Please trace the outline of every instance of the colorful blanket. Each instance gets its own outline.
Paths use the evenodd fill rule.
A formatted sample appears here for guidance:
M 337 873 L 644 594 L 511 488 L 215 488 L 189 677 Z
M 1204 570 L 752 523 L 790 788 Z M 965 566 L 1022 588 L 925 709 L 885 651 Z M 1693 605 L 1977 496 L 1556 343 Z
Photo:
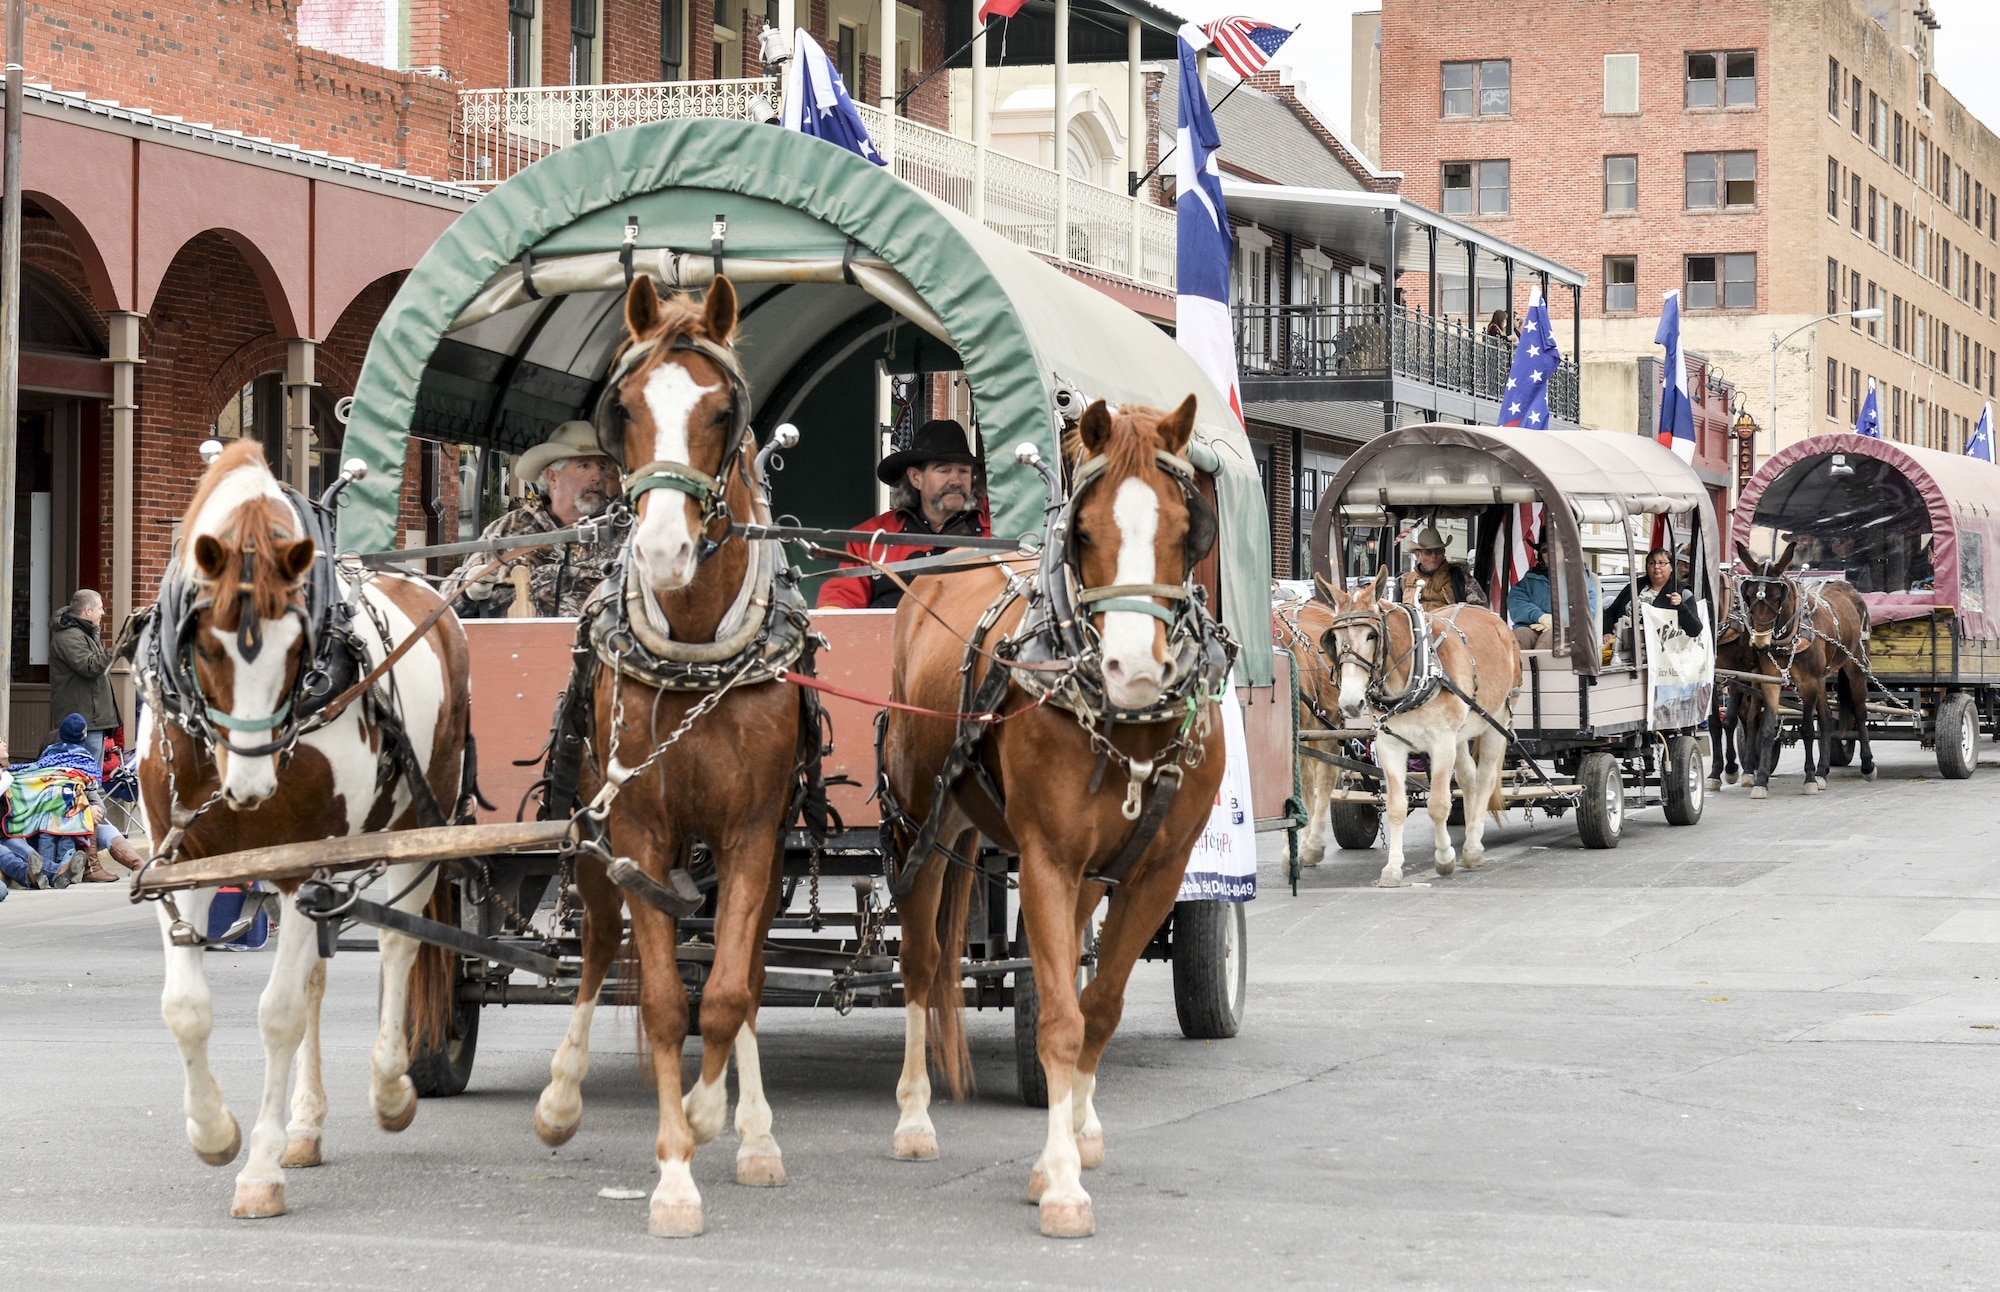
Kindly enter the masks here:
M 40 833 L 78 837 L 93 835 L 96 824 L 95 813 L 87 797 L 94 778 L 74 769 L 35 767 L 15 771 L 5 793 L 5 816 L 0 828 L 9 837 L 25 837 Z

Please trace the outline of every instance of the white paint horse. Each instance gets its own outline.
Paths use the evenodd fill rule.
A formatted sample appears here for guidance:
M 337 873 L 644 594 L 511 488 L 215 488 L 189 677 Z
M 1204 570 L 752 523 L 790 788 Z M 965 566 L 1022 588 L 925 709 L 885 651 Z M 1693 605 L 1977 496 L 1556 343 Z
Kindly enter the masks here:
M 145 703 L 138 731 L 137 764 L 145 821 L 156 848 L 176 821 L 187 827 L 175 856 L 190 858 L 416 825 L 411 778 L 378 776 L 395 738 L 357 702 L 317 728 L 299 713 L 320 630 L 309 591 L 321 553 L 253 441 L 238 441 L 209 466 L 185 515 L 182 545 L 162 585 L 161 606 L 141 655 Z M 315 922 L 288 904 L 297 881 L 285 885 L 287 906 L 258 1016 L 266 1053 L 265 1080 L 247 1162 L 237 1178 L 232 1214 L 243 1219 L 285 1212 L 284 1166 L 317 1166 L 326 1108 L 317 1029 L 326 968 L 316 953 Z M 213 890 L 193 890 L 159 905 L 166 970 L 161 1012 L 182 1054 L 188 1138 L 202 1161 L 219 1167 L 237 1158 L 242 1134 L 207 1063 L 213 1019 L 200 936 L 206 934 Z M 399 711 L 410 749 L 433 798 L 448 814 L 458 805 L 469 719 L 468 653 L 463 629 L 447 610 L 375 686 Z M 379 936 L 382 979 L 379 1031 L 372 1058 L 371 1104 L 384 1130 L 403 1130 L 417 1111 L 405 1032 L 418 942 L 385 929 Z M 431 589 L 410 579 L 377 575 L 363 586 L 351 629 L 363 652 L 354 680 L 382 661 L 441 605 Z M 435 872 L 409 863 L 390 867 L 385 880 L 399 910 L 422 912 L 435 887 Z M 449 961 L 427 951 L 418 981 L 420 1028 L 443 1016 Z M 301 1059 L 289 1126 L 284 1121 L 287 1077 L 296 1051 Z
M 1402 884 L 1409 756 L 1416 752 L 1428 756 L 1430 782 L 1427 805 L 1434 832 L 1434 858 L 1438 875 L 1451 875 L 1459 862 L 1448 832 L 1454 770 L 1463 786 L 1465 830 L 1463 864 L 1472 870 L 1484 860 L 1485 811 L 1502 812 L 1501 778 L 1508 740 L 1466 702 L 1467 696 L 1503 727 L 1511 727 L 1511 707 L 1522 677 L 1520 648 L 1505 624 L 1490 611 L 1469 604 L 1426 615 L 1417 605 L 1383 600 L 1386 566 L 1371 586 L 1350 594 L 1334 588 L 1322 577 L 1316 583 L 1335 613 L 1322 645 L 1339 676 L 1339 709 L 1351 721 L 1370 711 L 1378 722 L 1374 756 L 1385 780 L 1388 856 L 1377 885 L 1392 888 Z

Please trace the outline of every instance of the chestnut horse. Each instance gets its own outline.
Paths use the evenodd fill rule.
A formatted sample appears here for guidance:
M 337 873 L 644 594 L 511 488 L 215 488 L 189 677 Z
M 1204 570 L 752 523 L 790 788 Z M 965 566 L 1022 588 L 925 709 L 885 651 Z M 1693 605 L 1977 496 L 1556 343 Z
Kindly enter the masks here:
M 459 805 L 469 720 L 468 651 L 462 627 L 446 609 L 375 686 L 384 704 L 352 703 L 323 723 L 299 712 L 312 697 L 305 681 L 325 632 L 307 592 L 316 575 L 339 591 L 291 499 L 268 470 L 258 443 L 244 439 L 229 446 L 207 470 L 184 516 L 182 545 L 167 573 L 142 660 L 143 705 L 135 754 L 144 817 L 156 850 L 184 824 L 177 848 L 157 864 L 259 847 L 416 826 L 420 791 L 449 813 Z M 317 1032 L 326 966 L 316 952 L 315 921 L 292 909 L 282 921 L 259 1016 L 267 1069 L 248 1160 L 237 1178 L 232 1214 L 246 1219 L 285 1212 L 284 1166 L 317 1166 L 326 1111 Z M 159 916 L 167 965 L 161 1010 L 184 1060 L 187 1134 L 201 1160 L 220 1167 L 236 1159 L 242 1138 L 207 1061 L 212 1012 L 201 947 L 214 890 L 198 890 L 161 903 Z M 380 932 L 381 1004 L 371 1068 L 370 1102 L 382 1128 L 400 1132 L 416 1114 L 406 1029 L 419 944 L 386 928 Z M 370 671 L 443 606 L 436 594 L 416 580 L 377 573 L 364 582 L 346 639 L 359 649 L 352 667 Z M 435 886 L 435 869 L 408 863 L 389 867 L 385 882 L 399 910 L 423 912 Z M 428 952 L 414 979 L 419 1030 L 439 1018 L 449 963 Z M 286 1080 L 296 1051 L 301 1059 L 289 1126 L 284 1123 Z M 409 761 L 382 723 L 383 712 L 398 713 Z M 426 790 L 409 783 L 420 768 Z
M 1316 577 L 1317 587 L 1335 612 L 1322 648 L 1339 673 L 1339 710 L 1351 722 L 1370 712 L 1376 719 L 1375 757 L 1385 782 L 1388 859 L 1377 881 L 1382 888 L 1402 884 L 1409 757 L 1414 753 L 1427 754 L 1430 780 L 1427 807 L 1434 831 L 1434 861 L 1438 875 L 1450 875 L 1459 863 L 1448 833 L 1454 769 L 1463 786 L 1465 828 L 1462 864 L 1469 870 L 1482 864 L 1486 812 L 1504 812 L 1502 774 L 1509 738 L 1502 729 L 1511 727 L 1511 707 L 1522 677 L 1520 648 L 1507 625 L 1488 609 L 1463 603 L 1428 615 L 1417 604 L 1385 601 L 1386 565 L 1370 586 L 1349 594 Z M 1491 716 L 1492 723 L 1475 711 L 1468 699 Z
M 1089 460 L 1072 464 L 1085 481 L 1071 498 L 1044 576 L 1075 585 L 1080 654 L 1047 661 L 1067 674 L 1007 668 L 1016 651 L 1034 652 L 1049 618 L 1045 584 L 1033 600 L 1018 595 L 1033 573 L 1001 567 L 916 580 L 895 617 L 892 700 L 934 712 L 889 711 L 882 758 L 885 817 L 906 824 L 940 813 L 937 852 L 916 856 L 911 833 L 897 828 L 903 868 L 917 867 L 913 886 L 898 896 L 907 1039 L 892 1152 L 906 1161 L 938 1156 L 925 1060 L 927 1041 L 955 1098 L 968 1084 L 960 962 L 973 872 L 957 860 L 972 857 L 980 835 L 1019 857 L 1020 913 L 1036 982 L 1063 985 L 1077 980 L 1084 926 L 1108 890 L 1112 899 L 1098 939 L 1097 975 L 1081 992 L 1042 990 L 1037 1046 L 1048 1084 L 1048 1133 L 1027 1185 L 1045 1236 L 1082 1237 L 1095 1231 L 1079 1169 L 1102 1162 L 1103 1132 L 1093 1098 L 1100 1061 L 1120 1018 L 1130 970 L 1174 907 L 1189 855 L 1208 820 L 1224 770 L 1223 728 L 1210 697 L 1212 665 L 1190 664 L 1185 645 L 1206 616 L 1186 582 L 1213 518 L 1197 512 L 1184 453 L 1194 424 L 1193 396 L 1171 414 L 1129 405 L 1114 415 L 1098 400 L 1080 418 L 1076 446 Z M 958 727 L 940 716 L 962 712 L 961 666 L 1003 670 L 1005 690 L 967 774 L 936 801 L 935 785 L 957 747 Z M 1140 791 L 1171 778 L 1180 779 L 1142 852 L 1130 858 Z M 1064 686 L 1087 688 L 1098 697 L 1069 707 Z M 1099 873 L 1130 862 L 1109 889 Z M 966 653 L 973 639 L 1000 645 Z M 1140 715 L 1102 723 L 1103 713 Z
M 1839 701 L 1855 726 L 1863 780 L 1875 780 L 1875 765 L 1866 724 L 1868 609 L 1857 591 L 1846 580 L 1831 580 L 1809 589 L 1787 574 L 1796 546 L 1789 543 L 1772 562 L 1758 561 L 1740 541 L 1736 553 L 1748 572 L 1732 579 L 1755 664 L 1749 671 L 1768 674 L 1774 681 L 1759 688 L 1766 693 L 1751 740 L 1757 762 L 1752 798 L 1765 798 L 1777 755 L 1778 718 L 1775 689 L 1787 673 L 1801 702 L 1801 738 L 1806 760 L 1803 794 L 1812 795 L 1826 787 L 1836 726 L 1828 682 L 1840 676 Z
M 609 849 L 671 892 L 672 870 L 690 866 L 694 844 L 705 844 L 715 877 L 714 959 L 699 1002 L 702 1057 L 699 1078 L 683 1098 L 681 1061 L 691 1010 L 677 963 L 677 919 L 649 901 L 630 901 L 632 937 L 641 970 L 640 1011 L 658 1095 L 657 1161 L 662 1175 L 650 1202 L 649 1232 L 661 1237 L 692 1237 L 704 1230 L 703 1201 L 690 1172 L 695 1149 L 719 1135 L 727 1110 L 726 1069 L 733 1051 L 739 1079 L 737 1181 L 746 1185 L 783 1185 L 787 1180 L 762 1086 L 755 1028 L 764 975 L 763 948 L 775 911 L 782 870 L 781 831 L 787 816 L 803 732 L 801 691 L 763 669 L 699 689 L 667 689 L 646 679 L 662 655 L 729 657 L 717 638 L 743 635 L 729 624 L 741 619 L 753 633 L 765 620 L 732 612 L 742 595 L 759 611 L 771 601 L 771 553 L 739 537 L 713 537 L 728 515 L 768 520 L 761 493 L 751 482 L 748 391 L 729 343 L 737 323 L 737 297 L 727 278 L 716 279 L 702 307 L 658 296 L 650 277 L 636 277 L 624 305 L 628 336 L 611 376 L 598 433 L 627 467 L 627 496 L 636 512 L 615 597 L 585 610 L 594 626 L 620 614 L 624 641 L 664 639 L 648 663 L 599 643 L 591 672 L 597 766 L 585 768 L 584 798 L 612 782 L 607 822 Z M 575 1010 L 536 1108 L 534 1130 L 549 1145 L 567 1142 L 580 1122 L 593 1010 L 622 938 L 624 896 L 598 859 L 582 853 L 575 876 L 584 903 L 582 975 Z
M 1273 640 L 1293 651 L 1299 698 L 1294 721 L 1298 730 L 1339 730 L 1346 725 L 1339 715 L 1339 680 L 1321 646 L 1335 614 L 1325 600 L 1311 598 L 1276 605 L 1272 612 Z M 1301 754 L 1297 756 L 1306 825 L 1299 852 L 1300 866 L 1318 866 L 1324 858 L 1326 832 L 1331 822 L 1332 797 L 1341 773 L 1335 765 Z

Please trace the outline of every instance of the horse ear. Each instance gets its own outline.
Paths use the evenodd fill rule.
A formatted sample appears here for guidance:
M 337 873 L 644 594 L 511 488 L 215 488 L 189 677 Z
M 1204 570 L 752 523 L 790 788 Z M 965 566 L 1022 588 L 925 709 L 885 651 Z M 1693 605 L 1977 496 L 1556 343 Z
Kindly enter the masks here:
M 1100 399 L 1092 402 L 1086 409 L 1078 423 L 1078 432 L 1087 452 L 1094 455 L 1101 452 L 1110 435 L 1112 428 L 1112 417 L 1104 400 Z
M 206 579 L 218 579 L 222 576 L 228 557 L 227 548 L 213 536 L 203 534 L 194 539 L 193 554 L 196 568 Z
M 726 276 L 717 276 L 707 294 L 704 306 L 704 329 L 708 339 L 718 345 L 727 345 L 738 321 L 738 298 L 731 282 Z
M 1777 573 L 1783 573 L 1791 564 L 1795 554 L 1796 540 L 1787 544 L 1774 561 L 1773 568 Z
M 1191 393 L 1177 409 L 1157 424 L 1156 433 L 1166 451 L 1176 455 L 1182 454 L 1191 437 L 1196 409 L 1196 397 Z
M 628 289 L 625 306 L 625 321 L 629 333 L 634 339 L 646 337 L 658 328 L 661 317 L 661 302 L 650 275 L 637 274 Z
M 1317 593 L 1322 600 L 1331 605 L 1338 605 L 1337 597 L 1339 593 L 1324 575 L 1314 572 L 1314 582 Z
M 301 579 L 311 567 L 315 554 L 315 545 L 309 537 L 279 544 L 276 549 L 276 564 L 281 577 L 288 583 L 294 583 Z
M 1752 554 L 1744 542 L 1738 541 L 1734 546 L 1739 560 L 1747 571 L 1755 571 L 1760 564 Z
M 1384 593 L 1389 572 L 1389 566 L 1385 563 L 1380 568 L 1376 577 L 1371 586 L 1371 596 L 1379 602 Z

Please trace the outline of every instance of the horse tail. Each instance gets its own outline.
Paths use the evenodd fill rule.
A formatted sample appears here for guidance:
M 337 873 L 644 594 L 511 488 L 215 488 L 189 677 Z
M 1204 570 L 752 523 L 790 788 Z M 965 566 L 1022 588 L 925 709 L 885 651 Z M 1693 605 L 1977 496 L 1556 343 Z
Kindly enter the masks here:
M 615 973 L 607 980 L 606 987 L 614 982 L 620 984 L 621 993 L 632 1005 L 635 1050 L 643 1088 L 657 1091 L 658 1078 L 643 1009 L 639 1005 L 643 969 L 636 942 L 629 932 L 623 938 L 614 961 Z M 687 1026 L 691 1033 L 695 1031 L 695 1020 L 691 1011 Z
M 975 874 L 960 867 L 951 867 L 944 877 L 936 924 L 939 953 L 932 979 L 925 992 L 933 1064 L 955 1101 L 962 1101 L 975 1083 L 963 1021 L 964 995 L 962 987 L 961 953 L 965 945 L 970 893 Z M 965 844 L 976 845 L 976 836 L 968 834 Z M 968 847 L 960 846 L 960 855 L 969 855 Z
M 449 1022 L 453 1006 L 453 985 L 455 952 L 425 941 L 420 947 L 410 970 L 406 1033 L 412 1053 L 422 1053 L 441 1047 L 449 1033 Z M 423 913 L 425 918 L 456 927 L 458 888 L 440 876 L 435 883 Z

